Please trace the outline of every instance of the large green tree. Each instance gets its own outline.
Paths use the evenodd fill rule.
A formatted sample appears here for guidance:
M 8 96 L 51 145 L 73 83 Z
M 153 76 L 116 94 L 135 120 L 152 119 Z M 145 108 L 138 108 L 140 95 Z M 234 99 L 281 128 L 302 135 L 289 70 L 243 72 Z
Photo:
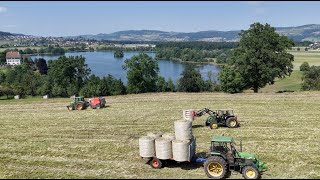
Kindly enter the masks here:
M 143 53 L 138 55 L 134 56 L 129 59 L 125 60 L 125 64 L 123 65 L 123 69 L 128 71 L 127 72 L 127 77 L 128 81 L 127 85 L 127 89 L 129 93 L 137 93 L 154 92 L 157 90 L 156 81 L 157 83 L 158 75 L 159 71 L 158 62 L 156 61 L 146 54 Z
M 255 23 L 250 25 L 249 30 L 242 30 L 240 34 L 240 40 L 239 45 L 235 50 L 230 61 L 230 67 L 222 69 L 220 73 L 220 79 L 222 87 L 225 91 L 242 91 L 243 89 L 252 88 L 255 93 L 257 93 L 259 89 L 263 87 L 267 84 L 273 84 L 276 78 L 283 78 L 286 76 L 291 74 L 293 67 L 292 61 L 294 60 L 294 56 L 285 51 L 294 45 L 294 42 L 286 37 L 275 32 L 275 29 L 268 24 Z M 235 88 L 233 82 L 233 78 L 239 86 Z M 237 82 L 241 79 L 241 83 Z
M 192 65 L 187 65 L 183 72 L 181 73 L 182 77 L 179 80 L 178 86 L 178 90 L 184 92 L 199 92 L 203 90 L 204 86 L 204 82 L 199 71 L 195 69 Z
M 74 94 L 78 94 L 80 90 L 84 85 L 85 80 L 87 80 L 91 70 L 90 69 L 85 62 L 85 58 L 81 56 L 71 56 L 67 57 L 65 56 L 61 56 L 56 60 L 49 60 L 48 63 L 48 75 L 51 82 L 52 80 L 52 92 L 54 96 L 63 96 L 61 97 L 69 96 Z

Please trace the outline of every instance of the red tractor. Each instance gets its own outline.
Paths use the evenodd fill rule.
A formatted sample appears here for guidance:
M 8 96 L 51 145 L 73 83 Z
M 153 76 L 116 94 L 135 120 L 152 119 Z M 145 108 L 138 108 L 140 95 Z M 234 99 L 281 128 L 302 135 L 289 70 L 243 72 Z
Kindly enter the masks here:
M 90 99 L 89 100 L 89 104 L 92 109 L 99 109 L 103 107 L 105 107 L 106 104 L 105 97 L 94 97 Z

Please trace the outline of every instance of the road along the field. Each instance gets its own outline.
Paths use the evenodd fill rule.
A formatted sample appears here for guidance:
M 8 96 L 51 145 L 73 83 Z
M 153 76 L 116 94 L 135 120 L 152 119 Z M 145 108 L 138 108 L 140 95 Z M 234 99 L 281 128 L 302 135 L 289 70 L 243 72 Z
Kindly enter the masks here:
M 216 130 L 212 130 L 204 125 L 207 115 L 194 120 L 193 133 L 197 140 L 197 152 L 207 152 L 212 136 L 224 134 L 243 140 L 243 150 L 247 152 L 256 153 L 262 161 L 266 162 L 269 168 L 262 178 L 320 178 L 320 158 L 319 154 L 320 142 L 319 122 L 320 92 L 300 92 L 298 93 L 263 93 L 255 94 L 251 93 L 237 94 L 211 93 L 167 93 L 131 95 L 107 97 L 106 100 L 109 107 L 95 110 L 90 109 L 79 111 L 68 111 L 66 107 L 70 99 L 36 99 L 0 101 L 0 178 L 207 178 L 202 167 L 183 163 L 156 170 L 143 163 L 139 156 L 138 139 L 149 132 L 174 132 L 174 121 L 182 119 L 182 109 L 201 109 L 205 107 L 212 109 L 233 109 L 241 123 L 241 127 L 234 129 L 222 127 Z M 231 176 L 231 178 L 243 178 L 240 174 Z

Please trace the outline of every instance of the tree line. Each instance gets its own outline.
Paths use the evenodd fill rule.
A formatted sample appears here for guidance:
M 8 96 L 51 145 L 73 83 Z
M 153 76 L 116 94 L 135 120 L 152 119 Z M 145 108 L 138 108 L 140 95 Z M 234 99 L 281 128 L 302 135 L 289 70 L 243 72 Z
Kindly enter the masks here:
M 174 92 L 179 91 L 186 92 L 219 91 L 219 85 L 212 79 L 212 75 L 207 81 L 203 80 L 199 71 L 188 65 L 183 72 L 176 86 L 171 79 L 165 80 L 165 78 L 159 75 L 159 70 L 158 61 L 143 53 L 126 60 L 123 67 L 127 72 L 128 83 L 126 87 L 121 79 L 116 79 L 110 74 L 104 77 L 99 77 L 95 75 L 91 74 L 91 70 L 85 62 L 85 58 L 81 56 L 61 56 L 56 60 L 49 60 L 48 62 L 44 59 L 38 59 L 25 61 L 20 65 L 18 65 L 13 68 L 7 68 L 5 72 L 0 71 L 0 95 L 9 97 L 15 95 L 20 95 L 20 97 L 29 96 L 39 96 L 48 95 L 51 97 L 69 97 L 73 95 L 79 95 L 87 97 L 98 96 L 104 96 L 119 95 L 135 93 L 158 92 Z
M 231 54 L 232 50 L 228 49 L 214 50 L 202 50 L 187 48 L 183 48 L 183 49 L 176 47 L 170 47 L 172 48 L 166 47 L 168 48 L 157 48 L 156 59 L 160 59 L 177 60 L 184 62 L 211 62 L 222 63 L 226 63 Z

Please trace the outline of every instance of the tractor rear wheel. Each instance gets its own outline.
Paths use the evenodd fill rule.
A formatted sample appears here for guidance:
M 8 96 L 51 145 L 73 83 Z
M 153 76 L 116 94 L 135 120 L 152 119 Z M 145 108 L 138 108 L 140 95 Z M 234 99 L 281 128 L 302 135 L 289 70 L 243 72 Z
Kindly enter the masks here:
M 77 110 L 83 110 L 84 108 L 84 104 L 85 103 L 81 102 L 77 104 L 76 107 Z
M 150 162 L 150 165 L 155 169 L 160 169 L 162 167 L 162 163 L 158 158 L 154 157 Z
M 207 160 L 204 164 L 204 169 L 206 174 L 209 178 L 216 179 L 221 179 L 225 178 L 226 175 L 228 170 L 227 169 L 227 163 L 222 157 L 216 156 L 212 156 L 207 159 Z
M 242 174 L 245 179 L 260 179 L 261 177 L 261 175 L 258 169 L 254 166 L 245 166 L 242 170 Z
M 217 120 L 213 120 L 210 124 L 210 128 L 213 129 L 218 129 L 218 125 Z
M 226 122 L 227 127 L 231 128 L 235 128 L 238 127 L 238 122 L 235 117 L 231 117 L 227 119 Z

